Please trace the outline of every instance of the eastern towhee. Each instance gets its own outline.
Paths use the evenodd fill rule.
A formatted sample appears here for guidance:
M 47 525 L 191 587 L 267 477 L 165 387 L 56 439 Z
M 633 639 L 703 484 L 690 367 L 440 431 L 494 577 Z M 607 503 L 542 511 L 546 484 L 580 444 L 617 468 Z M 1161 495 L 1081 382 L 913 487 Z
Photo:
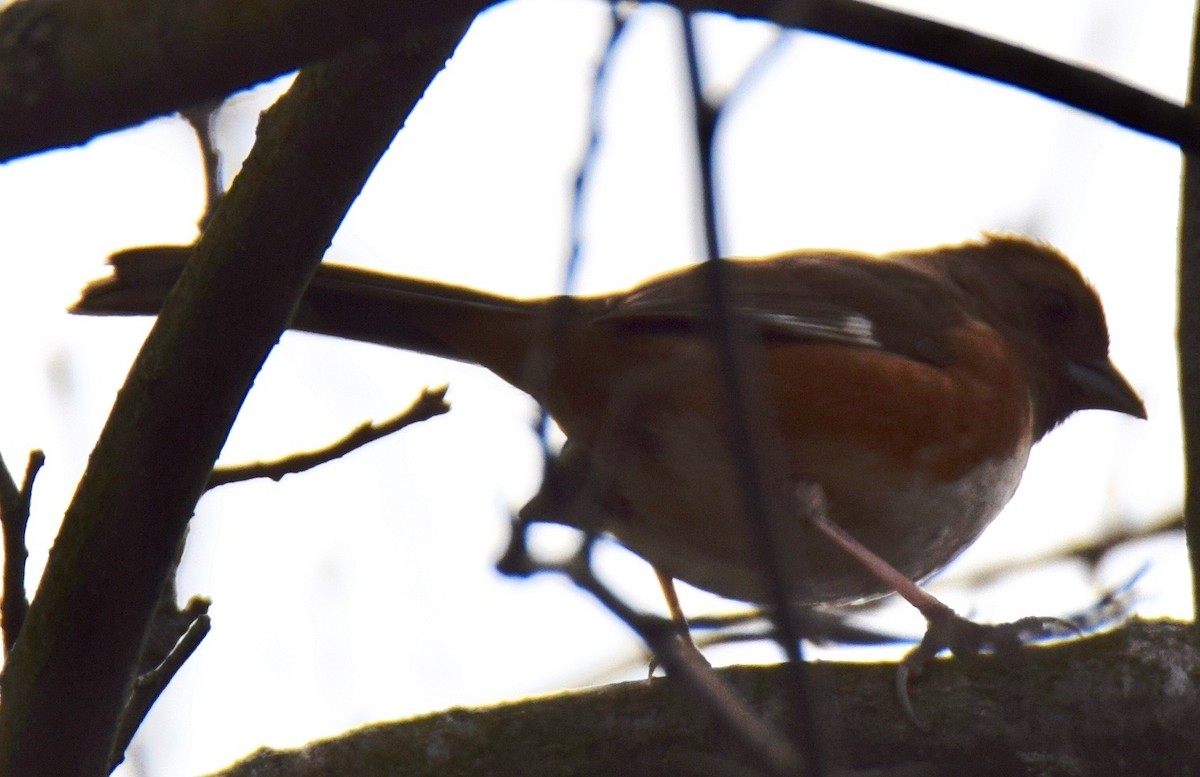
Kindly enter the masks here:
M 1145 418 L 1142 401 L 1109 360 L 1106 322 L 1097 294 L 1065 257 L 1043 244 L 1016 237 L 989 236 L 979 242 L 883 255 L 807 250 L 727 263 L 732 312 L 750 335 L 740 345 L 753 351 L 747 385 L 771 422 L 761 435 L 771 454 L 763 485 L 786 508 L 775 541 L 794 565 L 784 572 L 796 603 L 836 603 L 869 598 L 931 575 L 972 542 L 1013 496 L 1033 444 L 1078 409 L 1099 408 Z M 763 602 L 767 586 L 744 519 L 721 369 L 712 344 L 708 287 L 699 264 L 655 277 L 627 291 L 588 297 L 510 298 L 445 284 L 322 264 L 296 313 L 291 327 L 481 364 L 541 403 L 567 436 L 551 493 L 546 488 L 527 510 L 536 517 L 609 532 L 662 573 L 733 599 Z M 72 312 L 92 314 L 155 314 L 189 254 L 186 247 L 149 247 L 120 252 L 110 259 L 115 274 L 88 285 Z

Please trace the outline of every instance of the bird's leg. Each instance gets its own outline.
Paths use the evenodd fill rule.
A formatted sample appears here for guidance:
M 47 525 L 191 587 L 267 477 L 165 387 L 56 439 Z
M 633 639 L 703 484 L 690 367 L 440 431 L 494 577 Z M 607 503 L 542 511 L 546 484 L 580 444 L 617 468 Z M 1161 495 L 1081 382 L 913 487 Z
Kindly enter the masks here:
M 655 566 L 655 572 L 666 602 L 669 614 L 679 633 L 680 638 L 685 642 L 692 642 L 689 625 L 678 598 L 674 583 L 674 578 Z
M 693 654 L 705 667 L 710 665 L 691 636 L 689 624 L 680 604 L 672 576 L 658 568 L 654 567 L 655 572 L 662 590 L 672 622 L 676 627 L 682 650 Z M 650 663 L 650 674 L 653 674 L 658 665 L 658 659 L 656 658 Z
M 596 437 L 583 441 L 570 437 L 547 470 L 541 489 L 520 512 L 521 520 L 557 522 L 583 530 L 602 533 L 610 531 L 614 513 L 620 510 L 619 479 L 622 468 L 629 466 L 629 449 L 646 415 L 646 397 L 666 392 L 673 386 L 692 379 L 704 365 L 692 355 L 687 354 L 628 373 L 609 401 Z M 689 654 L 693 663 L 710 666 L 693 640 L 675 589 L 673 576 L 654 566 L 682 651 Z M 659 658 L 653 657 L 649 669 L 651 676 L 660 664 Z
M 805 483 L 796 489 L 801 509 L 819 530 L 858 561 L 865 569 L 917 609 L 927 621 L 927 631 L 918 646 L 908 653 L 898 666 L 896 680 L 897 695 L 906 715 L 919 726 L 908 693 L 909 682 L 919 676 L 927 664 L 943 649 L 948 649 L 957 657 L 970 657 L 989 647 L 998 654 L 1013 654 L 1025 641 L 1070 632 L 1080 633 L 1074 624 L 1059 618 L 1030 617 L 1007 623 L 991 625 L 978 624 L 960 616 L 948 606 L 927 592 L 831 520 L 823 490 L 817 484 Z

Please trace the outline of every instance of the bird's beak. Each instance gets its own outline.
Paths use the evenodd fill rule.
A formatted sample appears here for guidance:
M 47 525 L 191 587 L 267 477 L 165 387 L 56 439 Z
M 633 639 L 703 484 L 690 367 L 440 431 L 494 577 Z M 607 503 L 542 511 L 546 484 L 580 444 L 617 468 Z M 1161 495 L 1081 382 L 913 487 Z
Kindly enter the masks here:
M 1106 360 L 1084 363 L 1074 362 L 1068 363 L 1067 370 L 1070 380 L 1080 392 L 1080 409 L 1104 409 L 1118 412 L 1142 419 L 1147 419 L 1146 409 L 1141 399 L 1127 381 L 1110 361 Z

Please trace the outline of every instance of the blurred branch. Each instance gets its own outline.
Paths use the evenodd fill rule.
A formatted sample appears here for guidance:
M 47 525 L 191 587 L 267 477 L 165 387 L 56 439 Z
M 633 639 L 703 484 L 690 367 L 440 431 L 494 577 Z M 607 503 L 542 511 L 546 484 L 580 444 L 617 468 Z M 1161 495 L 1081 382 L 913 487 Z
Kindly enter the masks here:
M 28 553 L 25 535 L 30 513 L 32 492 L 34 481 L 45 461 L 44 453 L 38 449 L 30 452 L 22 485 L 18 488 L 6 464 L 0 458 L 0 527 L 3 533 L 4 562 L 3 581 L 3 596 L 0 602 L 0 627 L 3 631 L 3 641 L 5 653 L 11 651 L 18 637 L 27 614 L 28 606 L 24 580 Z
M 292 455 L 274 461 L 216 468 L 212 474 L 206 488 L 211 489 L 225 484 L 259 478 L 268 478 L 278 481 L 288 474 L 299 473 L 341 457 L 358 448 L 409 426 L 448 412 L 450 407 L 445 401 L 446 386 L 433 390 L 425 389 L 408 409 L 382 423 L 364 422 L 341 439 L 323 448 Z
M 1026 90 L 1063 104 L 1109 120 L 1122 126 L 1190 148 L 1200 148 L 1200 128 L 1194 118 L 1194 111 L 1097 72 L 982 35 L 947 24 L 854 0 L 723 0 L 678 0 L 675 4 L 688 9 L 722 10 L 736 15 L 768 20 L 787 28 L 804 29 L 922 60 Z
M 608 36 L 592 75 L 587 117 L 588 135 L 573 181 L 569 232 L 569 250 L 564 262 L 561 289 L 564 295 L 573 294 L 584 247 L 584 225 L 585 191 L 599 163 L 604 124 L 605 96 L 618 43 L 626 30 L 632 7 L 625 7 L 620 0 L 609 0 L 609 27 Z M 552 504 L 557 504 L 560 497 L 560 451 L 556 450 L 551 438 L 552 428 L 550 416 L 545 407 L 539 404 L 532 426 L 539 442 L 542 464 L 541 490 Z M 496 565 L 507 574 L 530 574 L 534 569 L 525 542 L 526 532 L 535 518 L 529 517 L 530 509 L 528 505 L 519 514 L 513 515 L 509 545 L 505 557 Z M 552 339 L 558 339 L 567 321 L 568 308 L 562 307 L 556 310 L 550 322 L 553 332 Z M 552 370 L 548 363 L 544 371 L 548 375 Z M 556 352 L 552 351 L 548 359 L 556 358 Z
M 1193 691 L 1200 679 L 1200 645 L 1189 626 L 1165 622 L 1135 622 L 1113 633 L 1027 650 L 1025 660 L 1007 664 L 990 657 L 936 662 L 915 689 L 916 703 L 937 734 L 918 732 L 903 717 L 890 693 L 895 665 L 821 663 L 811 666 L 814 683 L 828 699 L 829 713 L 821 718 L 832 764 L 843 772 L 918 775 L 963 774 L 1004 777 L 1016 774 L 1103 774 L 1150 775 L 1194 773 L 1200 749 L 1200 698 Z M 537 774 L 541 777 L 684 774 L 756 774 L 741 754 L 737 742 L 678 684 L 666 679 L 626 683 L 475 710 L 459 709 L 406 721 L 372 725 L 295 750 L 261 750 L 212 777 L 301 777 L 351 773 L 363 777 L 464 777 L 482 774 Z M 775 726 L 784 724 L 784 667 L 731 667 L 715 673 Z
M 1180 514 L 1170 514 L 1144 526 L 1106 531 L 1098 537 L 1064 546 L 1051 551 L 1016 560 L 1008 559 L 961 574 L 950 573 L 939 577 L 935 583 L 941 588 L 955 586 L 965 589 L 979 589 L 991 584 L 1000 578 L 1016 573 L 1033 570 L 1061 561 L 1080 560 L 1092 568 L 1115 548 L 1140 540 L 1179 531 L 1183 528 L 1183 520 Z
M 685 686 L 690 694 L 731 732 L 743 748 L 749 748 L 756 760 L 774 774 L 787 775 L 796 774 L 802 761 L 781 731 L 766 725 L 745 705 L 744 701 L 714 674 L 697 651 L 685 647 L 678 639 L 673 624 L 634 611 L 596 578 L 590 566 L 590 552 L 596 537 L 589 535 L 575 558 L 566 564 L 547 564 L 534 559 L 529 553 L 525 541 L 530 519 L 527 508 L 518 516 L 514 516 L 510 546 L 497 568 L 509 575 L 529 575 L 540 572 L 559 572 L 594 596 L 638 635 L 675 680 Z M 571 292 L 582 253 L 583 192 L 596 163 L 603 127 L 603 98 L 613 54 L 625 28 L 628 11 L 613 1 L 610 5 L 610 30 L 608 39 L 594 73 L 588 118 L 589 136 L 574 182 L 570 233 L 572 246 L 564 268 L 563 292 Z M 551 449 L 548 436 L 548 416 L 543 407 L 535 426 L 542 445 L 544 468 L 542 493 L 554 502 L 560 461 Z
M 28 618 L 0 679 L 0 775 L 101 775 L 108 766 L 119 720 L 131 693 L 141 649 L 188 522 L 238 410 L 271 346 L 276 342 L 343 217 L 403 121 L 459 41 L 467 25 L 461 20 L 431 32 L 421 47 L 408 41 L 369 45 L 339 60 L 302 72 L 286 96 L 262 117 L 253 151 L 210 224 L 130 371 L 64 520 Z M 197 4 L 154 4 L 162 11 Z M 60 8 L 67 3 L 35 3 L 39 7 Z
M 628 19 L 632 13 L 632 7 L 626 6 L 618 0 L 609 0 L 609 34 L 593 73 L 588 110 L 588 138 L 573 181 L 569 232 L 570 236 L 570 249 L 565 263 L 561 288 L 563 294 L 574 294 L 580 261 L 583 254 L 583 241 L 585 221 L 585 188 L 596 170 L 600 158 L 601 142 L 604 129 L 604 103 L 611 74 L 614 55 L 627 26 Z
M 794 559 L 785 558 L 778 541 L 790 505 L 782 503 L 775 491 L 767 488 L 764 473 L 783 471 L 783 447 L 764 395 L 755 391 L 765 373 L 761 352 L 745 320 L 736 315 L 717 223 L 719 210 L 714 172 L 714 141 L 724 103 L 713 105 L 704 98 L 693 15 L 681 14 L 681 21 L 692 109 L 703 218 L 708 315 L 712 324 L 711 345 L 721 367 L 723 408 L 727 409 L 743 522 L 757 554 L 755 560 L 764 573 L 774 636 L 787 659 L 786 686 L 791 692 L 790 705 L 795 722 L 786 729 L 801 754 L 805 773 L 824 774 L 824 744 L 817 734 L 807 672 L 802 651 L 800 626 L 789 606 L 794 581 L 803 576 Z

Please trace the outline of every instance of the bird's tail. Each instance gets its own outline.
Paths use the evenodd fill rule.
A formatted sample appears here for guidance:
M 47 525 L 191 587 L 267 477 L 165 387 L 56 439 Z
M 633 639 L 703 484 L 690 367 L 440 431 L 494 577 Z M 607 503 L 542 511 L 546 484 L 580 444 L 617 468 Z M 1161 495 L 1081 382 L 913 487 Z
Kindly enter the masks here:
M 544 339 L 547 320 L 552 319 L 555 299 L 523 300 L 502 297 L 457 286 L 385 274 L 346 266 L 321 264 L 290 325 L 293 329 L 390 346 L 483 365 L 512 382 L 519 382 L 531 347 Z M 108 258 L 114 273 L 87 285 L 70 312 L 89 315 L 155 315 L 178 278 L 190 254 L 190 248 L 179 246 L 152 246 L 124 250 Z

